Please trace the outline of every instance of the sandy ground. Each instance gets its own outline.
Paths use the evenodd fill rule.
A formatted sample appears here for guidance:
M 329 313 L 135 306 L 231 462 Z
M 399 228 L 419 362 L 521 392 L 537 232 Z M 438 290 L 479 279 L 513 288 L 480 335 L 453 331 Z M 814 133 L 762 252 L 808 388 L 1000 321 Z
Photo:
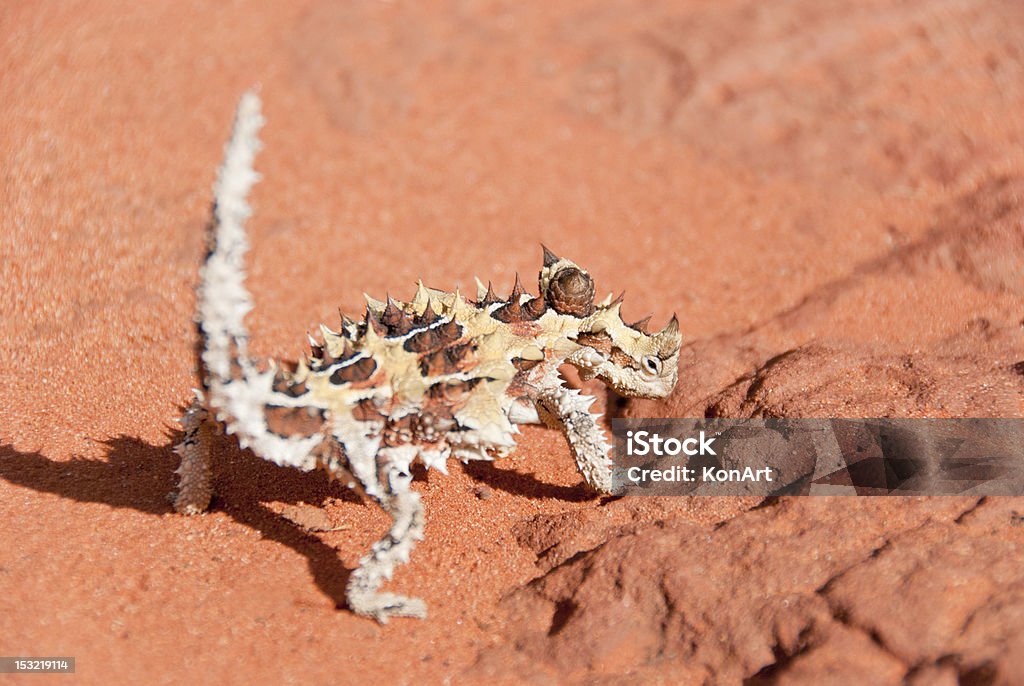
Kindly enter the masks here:
M 0 515 L 0 655 L 75 655 L 78 674 L 52 683 L 354 683 L 527 682 L 1024 684 L 1024 500 L 1012 499 L 595 500 L 584 489 L 558 434 L 527 428 L 517 454 L 503 462 L 431 474 L 419 484 L 428 512 L 427 538 L 391 586 L 426 598 L 431 619 L 378 625 L 344 610 L 343 589 L 350 568 L 386 525 L 382 515 L 324 479 L 272 467 L 224 440 L 218 447 L 216 507 L 202 518 L 172 515 L 174 418 L 194 385 L 192 311 L 211 185 L 238 96 L 258 84 L 267 118 L 251 227 L 254 351 L 287 358 L 302 353 L 305 330 L 362 308 L 361 293 L 409 295 L 417 278 L 437 287 L 470 286 L 475 273 L 504 290 L 539 267 L 541 241 L 590 269 L 602 291 L 627 289 L 626 317 L 680 315 L 685 341 L 678 392 L 665 402 L 631 403 L 622 412 L 636 416 L 1024 416 L 1024 6 L 1014 0 L 719 2 L 323 2 L 7 3 L 0 6 Z M 3 683 L 47 682 L 4 675 Z

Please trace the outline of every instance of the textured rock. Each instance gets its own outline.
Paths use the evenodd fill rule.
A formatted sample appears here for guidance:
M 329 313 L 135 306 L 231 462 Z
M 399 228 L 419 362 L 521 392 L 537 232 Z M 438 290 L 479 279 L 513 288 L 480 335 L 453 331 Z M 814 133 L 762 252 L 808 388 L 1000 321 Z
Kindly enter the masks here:
M 1024 680 L 1020 659 L 1024 622 L 1024 532 L 1013 510 L 1024 508 L 1024 498 L 984 501 L 968 498 L 788 499 L 744 513 L 715 528 L 680 522 L 656 524 L 614 537 L 596 549 L 553 568 L 504 601 L 515 621 L 512 634 L 515 650 L 561 674 L 625 676 L 656 672 L 681 674 L 681 683 L 736 683 L 753 675 L 755 683 L 817 683 L 823 675 L 842 676 L 840 683 L 900 683 L 909 675 L 924 673 L 925 667 L 954 670 L 960 677 L 988 669 L 1001 684 Z

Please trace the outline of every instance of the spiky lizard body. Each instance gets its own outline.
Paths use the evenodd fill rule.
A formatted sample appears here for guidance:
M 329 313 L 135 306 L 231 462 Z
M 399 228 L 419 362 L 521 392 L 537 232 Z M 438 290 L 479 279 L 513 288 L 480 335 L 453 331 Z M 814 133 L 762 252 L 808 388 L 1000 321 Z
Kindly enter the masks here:
M 321 326 L 322 342 L 311 338 L 312 357 L 295 365 L 272 364 L 263 371 L 245 353 L 247 335 L 243 320 L 252 303 L 244 284 L 243 256 L 248 247 L 242 225 L 249 211 L 244 199 L 256 178 L 251 165 L 261 121 L 257 96 L 248 93 L 242 100 L 215 191 L 211 251 L 200 277 L 198 319 L 201 331 L 204 389 L 185 414 L 176 510 L 190 514 L 206 510 L 212 493 L 206 434 L 214 418 L 263 459 L 305 470 L 320 468 L 365 492 L 393 516 L 393 526 L 352 573 L 346 593 L 351 610 L 383 621 L 392 616 L 425 616 L 425 607 L 420 600 L 377 591 L 423 535 L 423 510 L 418 493 L 411 489 L 411 465 L 418 457 L 426 466 L 446 471 L 446 459 L 489 460 L 505 456 L 514 448 L 517 425 L 543 422 L 563 429 L 582 475 L 598 492 L 612 491 L 608 441 L 589 407 L 594 399 L 566 386 L 557 371 L 561 364 L 574 364 L 585 378 L 598 377 L 626 396 L 663 397 L 675 386 L 680 338 L 676 319 L 655 335 L 621 321 L 619 301 L 595 303 L 593 280 L 583 269 L 545 249 L 537 297 L 527 294 L 518 280 L 506 299 L 479 283 L 475 299 L 420 286 L 411 302 L 368 300 L 362 322 L 343 318 L 338 331 Z

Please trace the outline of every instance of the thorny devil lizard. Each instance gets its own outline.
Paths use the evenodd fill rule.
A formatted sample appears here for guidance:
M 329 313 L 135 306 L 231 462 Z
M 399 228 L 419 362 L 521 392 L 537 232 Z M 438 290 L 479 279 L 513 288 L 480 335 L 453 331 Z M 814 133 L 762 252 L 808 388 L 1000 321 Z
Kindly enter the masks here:
M 369 301 L 362 322 L 343 317 L 338 333 L 322 326 L 322 342 L 311 339 L 311 358 L 297 363 L 261 365 L 247 355 L 244 317 L 253 304 L 245 285 L 243 259 L 248 247 L 243 224 L 250 212 L 245 198 L 258 176 L 251 168 L 263 120 L 257 95 L 248 92 L 241 100 L 215 188 L 208 257 L 201 271 L 197 295 L 202 387 L 183 416 L 184 437 L 176 449 L 181 458 L 179 489 L 173 502 L 178 513 L 195 514 L 207 509 L 212 493 L 208 442 L 216 421 L 262 459 L 307 471 L 318 468 L 362 491 L 393 517 L 392 525 L 350 576 L 346 591 L 350 610 L 385 622 L 393 616 L 425 617 L 423 600 L 378 591 L 424 534 L 424 509 L 418 493 L 411 488 L 411 464 L 417 457 L 427 466 L 446 472 L 446 459 L 492 460 L 512 452 L 519 424 L 546 424 L 563 430 L 582 476 L 598 492 L 612 492 L 611 448 L 590 407 L 594 399 L 566 386 L 557 370 L 566 363 L 576 367 L 583 379 L 598 378 L 626 397 L 665 397 L 675 387 L 681 337 L 675 315 L 662 332 L 647 334 L 642 324 L 626 325 L 620 317 L 620 301 L 594 302 L 594 284 L 587 271 L 545 249 L 537 298 L 526 293 L 518 280 L 506 300 L 478 282 L 477 300 L 420 286 L 410 303 Z

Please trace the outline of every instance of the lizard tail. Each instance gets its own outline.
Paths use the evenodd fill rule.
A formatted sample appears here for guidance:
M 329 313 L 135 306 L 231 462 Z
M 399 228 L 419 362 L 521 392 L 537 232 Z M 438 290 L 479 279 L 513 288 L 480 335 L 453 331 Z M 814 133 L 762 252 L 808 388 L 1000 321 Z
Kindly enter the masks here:
M 200 332 L 200 367 L 208 406 L 230 434 L 236 434 L 242 448 L 250 447 L 261 457 L 282 465 L 310 469 L 316 465 L 309 452 L 322 440 L 319 435 L 299 437 L 281 435 L 273 432 L 268 423 L 268 412 L 278 408 L 286 412 L 299 403 L 274 391 L 275 370 L 260 371 L 246 352 L 248 333 L 243 319 L 253 306 L 252 297 L 245 285 L 244 259 L 249 246 L 244 224 L 251 212 L 246 198 L 259 176 L 253 169 L 254 157 L 260 146 L 257 134 L 264 121 L 258 96 L 250 90 L 240 100 L 231 137 L 214 188 L 214 201 L 209 232 L 209 252 L 200 273 L 198 292 L 197 322 Z
M 247 331 L 243 320 L 253 306 L 252 297 L 245 285 L 244 259 L 249 247 L 244 224 L 251 211 L 246 199 L 253 185 L 260 178 L 253 168 L 253 160 L 260 145 L 257 134 L 264 121 L 260 111 L 260 99 L 251 91 L 244 94 L 239 104 L 231 137 L 225 149 L 225 156 L 214 187 L 214 201 L 208 237 L 209 251 L 200 273 L 197 319 L 202 341 L 200 355 L 204 386 L 210 389 L 242 376 L 251 363 L 246 356 Z

